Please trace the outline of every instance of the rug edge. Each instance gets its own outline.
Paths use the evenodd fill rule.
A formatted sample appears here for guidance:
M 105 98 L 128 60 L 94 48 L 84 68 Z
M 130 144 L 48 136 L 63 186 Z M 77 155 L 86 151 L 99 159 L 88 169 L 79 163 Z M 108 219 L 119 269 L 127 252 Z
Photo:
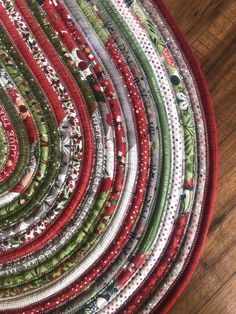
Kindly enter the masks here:
M 211 98 L 207 83 L 199 62 L 192 50 L 185 37 L 185 36 L 176 23 L 162 0 L 153 0 L 154 5 L 157 6 L 153 9 L 158 9 L 166 21 L 169 27 L 174 34 L 177 41 L 181 48 L 181 52 L 187 59 L 190 67 L 195 75 L 195 80 L 197 85 L 198 91 L 200 95 L 206 121 L 205 121 L 208 131 L 208 151 L 209 155 L 208 162 L 208 170 L 209 174 L 208 178 L 205 201 L 202 218 L 202 222 L 199 234 L 194 250 L 186 267 L 185 270 L 177 280 L 166 297 L 152 311 L 152 313 L 167 313 L 178 299 L 188 284 L 199 262 L 203 249 L 205 245 L 213 213 L 216 195 L 218 172 L 218 148 L 217 131 L 214 107 Z

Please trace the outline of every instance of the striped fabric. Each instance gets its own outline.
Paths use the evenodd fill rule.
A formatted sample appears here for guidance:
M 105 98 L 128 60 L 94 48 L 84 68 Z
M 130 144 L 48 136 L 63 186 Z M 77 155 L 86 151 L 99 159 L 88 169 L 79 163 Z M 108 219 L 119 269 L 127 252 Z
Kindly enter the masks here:
M 199 67 L 184 39 L 161 2 L 152 0 L 0 0 L 0 313 L 32 314 L 37 313 L 125 313 L 166 313 L 184 288 L 196 265 L 207 234 L 214 198 L 217 167 L 217 156 L 214 114 L 205 82 Z

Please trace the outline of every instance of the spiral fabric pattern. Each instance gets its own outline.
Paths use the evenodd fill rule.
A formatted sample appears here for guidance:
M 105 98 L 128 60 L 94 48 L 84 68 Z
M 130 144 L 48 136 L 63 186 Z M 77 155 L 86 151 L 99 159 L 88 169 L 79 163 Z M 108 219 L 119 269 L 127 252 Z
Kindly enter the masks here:
M 217 169 L 217 153 L 214 115 L 208 91 L 201 71 L 186 42 L 162 3 L 154 0 L 0 0 L 0 249 L 0 313 L 152 313 L 166 313 L 187 283 L 196 265 L 207 234 L 214 200 Z

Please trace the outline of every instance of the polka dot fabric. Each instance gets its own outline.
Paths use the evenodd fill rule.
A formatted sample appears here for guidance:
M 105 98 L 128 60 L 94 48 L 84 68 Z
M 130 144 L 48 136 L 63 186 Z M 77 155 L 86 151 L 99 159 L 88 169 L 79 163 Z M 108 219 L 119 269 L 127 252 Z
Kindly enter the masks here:
M 41 1 L 13 0 L 0 0 L 0 313 L 20 313 L 166 313 L 186 285 L 198 261 L 208 230 L 214 198 L 217 172 L 217 154 L 214 115 L 208 91 L 200 69 L 183 37 L 161 2 L 152 0 L 47 0 Z

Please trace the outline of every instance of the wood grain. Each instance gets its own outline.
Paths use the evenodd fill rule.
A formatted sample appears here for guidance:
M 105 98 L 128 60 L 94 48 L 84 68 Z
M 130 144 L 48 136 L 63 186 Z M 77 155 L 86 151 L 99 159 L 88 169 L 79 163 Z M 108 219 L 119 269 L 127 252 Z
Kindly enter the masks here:
M 236 188 L 236 0 L 165 0 L 165 4 L 184 34 L 199 60 L 207 80 L 214 105 L 217 122 L 219 150 L 219 175 L 217 197 L 212 221 L 205 249 L 198 266 L 191 280 L 182 295 L 171 310 L 170 314 L 192 314 L 196 313 L 203 314 L 236 314 Z

